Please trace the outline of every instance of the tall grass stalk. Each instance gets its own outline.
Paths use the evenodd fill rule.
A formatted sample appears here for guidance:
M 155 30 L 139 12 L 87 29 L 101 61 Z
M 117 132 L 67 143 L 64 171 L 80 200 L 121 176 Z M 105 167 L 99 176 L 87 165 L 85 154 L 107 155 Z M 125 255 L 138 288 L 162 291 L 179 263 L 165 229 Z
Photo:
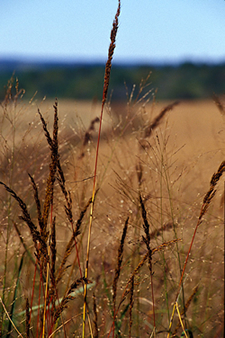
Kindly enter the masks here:
M 99 127 L 97 144 L 96 149 L 93 184 L 92 197 L 90 216 L 87 247 L 86 263 L 85 270 L 85 278 L 88 279 L 88 267 L 90 250 L 91 234 L 92 224 L 93 220 L 94 202 L 96 187 L 98 157 L 100 140 L 103 115 L 104 108 L 107 97 L 108 90 L 113 56 L 115 47 L 115 44 L 118 27 L 118 18 L 120 14 L 120 0 L 118 2 L 118 6 L 113 25 L 110 38 L 111 42 L 109 47 L 108 56 L 105 68 L 105 72 L 103 88 L 103 92 L 101 110 Z M 87 291 L 87 286 L 85 283 L 84 288 L 84 294 L 83 317 L 83 330 L 82 334 L 83 338 L 85 337 L 85 331 L 86 313 Z

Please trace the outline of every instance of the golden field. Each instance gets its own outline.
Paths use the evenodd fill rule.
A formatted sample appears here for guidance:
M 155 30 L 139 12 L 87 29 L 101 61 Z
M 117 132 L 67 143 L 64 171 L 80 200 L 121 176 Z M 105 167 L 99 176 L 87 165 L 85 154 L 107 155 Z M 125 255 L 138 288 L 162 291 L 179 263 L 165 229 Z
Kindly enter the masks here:
M 94 283 L 88 299 L 91 313 L 93 290 L 96 297 L 100 337 L 107 337 L 112 322 L 110 298 L 121 235 L 125 221 L 129 215 L 128 231 L 124 246 L 124 257 L 120 278 L 117 298 L 121 296 L 129 276 L 146 252 L 144 243 L 139 193 L 143 197 L 151 232 L 155 234 L 150 243 L 154 248 L 176 238 L 178 242 L 153 255 L 153 280 L 156 305 L 157 337 L 165 337 L 181 271 L 200 212 L 203 199 L 210 187 L 210 179 L 225 158 L 225 118 L 219 111 L 213 100 L 182 102 L 172 108 L 147 135 L 146 131 L 152 122 L 165 107 L 172 103 L 152 101 L 144 103 L 132 101 L 128 103 L 107 103 L 104 113 L 97 172 L 97 193 L 94 210 L 89 270 L 89 279 Z M 198 229 L 186 270 L 184 281 L 184 292 L 182 296 L 187 301 L 197 285 L 198 289 L 194 295 L 184 321 L 196 337 L 223 337 L 224 273 L 224 178 L 218 182 L 216 193 Z M 1 181 L 12 188 L 26 204 L 33 219 L 37 222 L 37 215 L 32 188 L 27 173 L 32 175 L 38 187 L 40 202 L 44 201 L 50 154 L 37 111 L 39 108 L 48 125 L 48 129 L 52 134 L 53 114 L 53 102 L 49 100 L 28 102 L 19 100 L 1 107 Z M 59 128 L 59 151 L 61 164 L 66 178 L 66 185 L 71 194 L 75 221 L 91 196 L 99 122 L 90 123 L 100 116 L 101 103 L 58 100 Z M 15 222 L 29 251 L 33 252 L 34 248 L 29 232 L 23 221 L 18 216 L 22 214 L 17 204 L 1 185 L 0 195 L 2 208 L 1 229 L 1 287 L 4 292 L 4 303 L 10 313 L 19 263 L 25 250 L 14 227 Z M 152 302 L 147 261 L 135 280 L 133 327 L 132 337 L 149 337 L 152 327 Z M 64 213 L 64 200 L 56 180 L 53 213 L 56 218 L 58 267 L 72 230 Z M 77 337 L 82 321 L 82 294 L 68 304 L 68 308 L 62 321 L 70 323 L 65 324 L 67 335 Z M 30 298 L 34 271 L 26 253 L 16 301 L 17 313 L 25 309 L 24 297 Z M 58 291 L 62 296 L 69 280 L 80 278 L 74 249 L 67 261 L 68 266 Z M 78 240 L 81 268 L 84 272 L 89 212 L 86 213 Z M 129 318 L 123 303 L 120 330 L 128 335 Z M 24 331 L 24 319 L 20 318 L 15 324 Z M 4 328 L 8 325 L 7 316 L 3 310 Z M 174 327 L 180 322 L 176 313 Z M 183 330 L 179 327 L 177 334 L 178 338 Z M 12 338 L 17 335 L 12 327 Z M 63 336 L 63 332 L 59 330 L 56 335 Z

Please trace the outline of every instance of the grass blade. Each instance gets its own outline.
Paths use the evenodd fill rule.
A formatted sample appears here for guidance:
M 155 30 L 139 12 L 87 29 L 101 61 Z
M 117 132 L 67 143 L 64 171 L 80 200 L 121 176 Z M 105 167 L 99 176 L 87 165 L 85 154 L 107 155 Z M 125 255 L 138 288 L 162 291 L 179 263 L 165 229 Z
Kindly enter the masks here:
M 117 14 L 116 12 L 114 23 L 113 21 L 113 27 L 111 31 L 111 38 L 110 36 L 111 42 L 109 48 L 108 54 L 108 58 L 106 63 L 104 80 L 103 91 L 102 104 L 101 109 L 100 120 L 97 144 L 96 151 L 95 162 L 94 173 L 93 186 L 92 199 L 90 217 L 88 236 L 87 249 L 86 259 L 85 274 L 85 278 L 88 278 L 88 268 L 90 248 L 91 232 L 93 217 L 94 206 L 94 202 L 96 186 L 96 178 L 97 172 L 98 156 L 100 140 L 104 106 L 107 98 L 111 68 L 112 60 L 115 47 L 116 36 L 118 28 L 118 18 L 120 14 L 120 0 L 118 2 Z M 84 338 L 85 336 L 86 309 L 87 291 L 87 287 L 85 284 L 84 290 L 84 294 L 83 317 L 83 324 L 82 337 Z

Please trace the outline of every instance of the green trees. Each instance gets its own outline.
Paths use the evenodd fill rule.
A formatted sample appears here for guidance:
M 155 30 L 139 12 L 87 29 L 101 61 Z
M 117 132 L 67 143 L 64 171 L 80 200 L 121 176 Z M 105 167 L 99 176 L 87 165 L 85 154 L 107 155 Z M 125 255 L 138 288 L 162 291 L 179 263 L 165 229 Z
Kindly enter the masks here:
M 194 64 L 189 62 L 174 66 L 168 65 L 159 66 L 143 65 L 113 65 L 113 71 L 111 79 L 110 90 L 113 90 L 113 100 L 126 100 L 126 86 L 129 92 L 133 85 L 140 83 L 142 79 L 145 79 L 150 72 L 152 72 L 149 80 L 150 88 L 158 89 L 157 94 L 157 99 L 191 99 L 208 98 L 214 94 L 219 95 L 225 93 L 225 63 L 216 65 L 202 64 Z M 0 61 L 0 99 L 4 98 L 5 92 L 4 87 L 14 71 L 16 76 L 19 80 L 20 84 L 26 91 L 26 97 L 31 98 L 37 90 L 37 98 L 42 98 L 46 95 L 48 99 L 53 97 L 86 100 L 96 98 L 101 100 L 99 93 L 101 93 L 103 84 L 104 64 L 33 64 L 22 66 L 18 63 L 13 63 L 6 67 Z

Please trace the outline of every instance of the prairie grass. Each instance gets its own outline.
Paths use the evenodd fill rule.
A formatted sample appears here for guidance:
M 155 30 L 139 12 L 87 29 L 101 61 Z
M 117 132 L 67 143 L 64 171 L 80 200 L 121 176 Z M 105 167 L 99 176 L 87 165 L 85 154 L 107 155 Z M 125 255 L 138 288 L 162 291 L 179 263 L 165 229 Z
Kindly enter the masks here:
M 98 188 L 94 213 L 90 261 L 90 277 L 86 281 L 92 288 L 87 302 L 90 319 L 93 323 L 93 336 L 119 335 L 148 336 L 153 330 L 153 298 L 150 290 L 152 285 L 155 304 L 155 336 L 166 336 L 180 278 L 180 270 L 183 266 L 201 207 L 201 202 L 209 187 L 204 169 L 207 162 L 212 174 L 215 160 L 219 163 L 223 156 L 222 141 L 214 131 L 222 126 L 216 122 L 211 133 L 212 141 L 206 140 L 213 149 L 203 150 L 199 159 L 190 146 L 192 140 L 185 136 L 184 143 L 190 142 L 187 147 L 179 142 L 179 133 L 185 133 L 177 129 L 177 136 L 169 133 L 175 133 L 172 118 L 179 106 L 170 113 L 168 121 L 164 120 L 149 138 L 145 138 L 145 131 L 149 124 L 146 111 L 137 108 L 137 117 L 140 121 L 140 127 L 123 135 L 123 126 L 111 125 L 106 134 L 103 129 L 99 158 Z M 94 160 L 95 133 L 92 129 L 88 143 L 84 145 L 85 134 L 90 131 L 91 121 L 86 130 L 74 132 L 75 141 L 71 142 L 71 132 L 64 127 L 64 120 L 59 137 L 62 144 L 58 146 L 61 166 L 54 182 L 54 195 L 52 218 L 48 219 L 49 226 L 48 230 L 49 252 L 43 251 L 49 259 L 50 270 L 48 279 L 50 280 L 48 302 L 44 303 L 47 267 L 48 262 L 38 263 L 35 254 L 35 239 L 30 228 L 25 226 L 26 220 L 17 217 L 22 212 L 10 194 L 1 189 L 2 216 L 1 225 L 1 262 L 2 303 L 2 336 L 17 336 L 16 327 L 24 337 L 30 333 L 41 335 L 43 306 L 50 317 L 46 325 L 46 335 L 50 336 L 55 330 L 57 335 L 80 335 L 82 323 L 82 284 L 84 280 L 86 236 L 88 224 L 88 213 L 91 194 L 92 171 L 91 164 Z M 187 266 L 183 283 L 184 293 L 179 294 L 180 313 L 185 327 L 190 329 L 196 337 L 222 336 L 223 312 L 223 215 L 221 209 L 223 185 L 220 177 L 214 201 L 210 201 L 209 210 L 205 213 L 203 223 L 199 226 Z M 45 144 L 37 114 L 33 118 L 33 124 L 29 131 L 16 126 L 29 125 L 25 112 L 34 109 L 21 98 L 16 108 L 22 113 L 15 122 L 14 135 L 10 132 L 11 124 L 3 129 L 7 136 L 7 147 L 1 148 L 1 181 L 16 193 L 15 199 L 22 198 L 33 223 L 39 225 L 41 211 L 45 203 L 45 188 L 48 183 L 48 166 L 51 160 L 48 148 Z M 152 283 L 148 265 L 149 254 L 145 242 L 146 233 L 143 227 L 143 205 L 146 211 L 145 218 L 149 225 L 150 245 L 152 256 Z M 179 335 L 183 331 L 176 311 L 171 333 Z M 15 114 L 15 106 L 12 101 L 3 113 Z M 125 239 L 121 237 L 125 222 L 127 227 Z M 221 121 L 216 109 L 212 118 Z M 144 109 L 151 113 L 152 105 L 148 104 Z M 181 104 L 180 114 L 185 115 L 185 108 Z M 158 115 L 157 111 L 152 113 L 152 121 Z M 6 312 L 11 316 L 13 324 L 9 322 Z M 43 286 L 39 291 L 40 279 Z M 13 137 L 19 141 L 13 144 Z M 57 322 L 53 329 L 51 322 Z M 197 108 L 203 104 L 196 103 Z M 92 292 L 95 300 L 93 305 Z M 188 106 L 193 109 L 191 102 Z M 184 156 L 185 150 L 189 155 Z
M 1 260 L 0 271 L 1 299 L 0 328 L 2 337 L 161 337 L 178 337 L 192 335 L 196 337 L 223 337 L 224 331 L 224 261 L 224 228 L 223 224 L 224 196 L 223 173 L 225 169 L 224 158 L 224 107 L 222 99 L 215 97 L 214 102 L 171 102 L 157 103 L 155 93 L 150 89 L 147 94 L 142 94 L 143 86 L 147 85 L 149 77 L 129 93 L 125 104 L 114 104 L 106 101 L 120 7 L 120 2 L 114 22 L 105 76 L 102 103 L 35 101 L 35 97 L 27 102 L 17 80 L 11 78 L 7 86 L 6 96 L 1 105 L 1 138 L 0 197 L 2 214 L 0 226 L 1 232 L 0 246 Z

